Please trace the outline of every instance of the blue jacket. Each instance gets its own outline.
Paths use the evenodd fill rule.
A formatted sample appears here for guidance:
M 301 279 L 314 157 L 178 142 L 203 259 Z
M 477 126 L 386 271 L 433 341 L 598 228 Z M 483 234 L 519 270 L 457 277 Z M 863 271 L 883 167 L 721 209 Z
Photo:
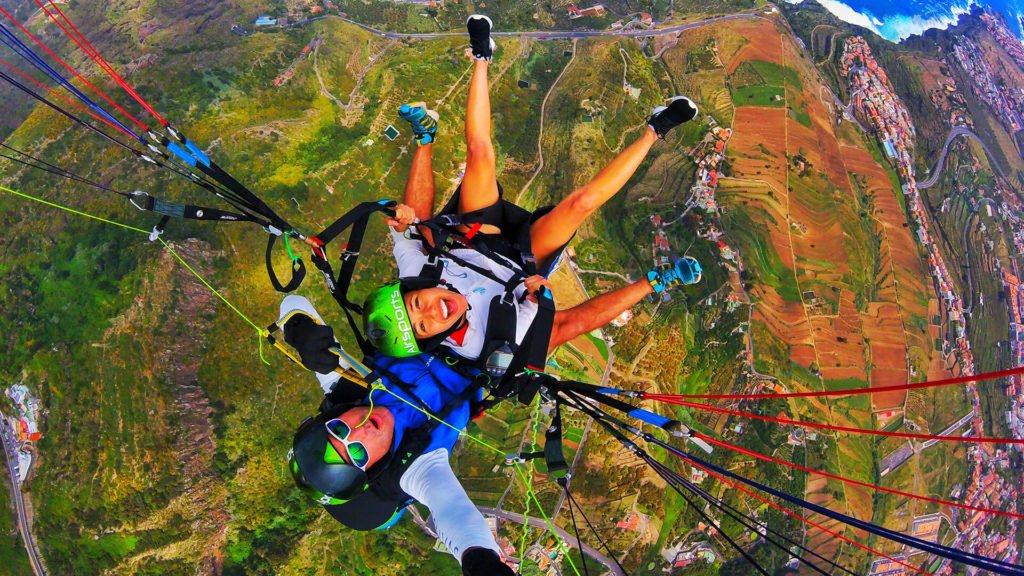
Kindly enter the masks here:
M 427 453 L 439 448 L 445 448 L 451 451 L 459 437 L 461 431 L 465 430 L 471 416 L 470 399 L 465 399 L 449 409 L 448 405 L 458 400 L 473 383 L 473 379 L 462 374 L 446 364 L 443 360 L 426 353 L 411 358 L 396 358 L 379 355 L 373 359 L 373 366 L 381 371 L 382 381 L 389 391 L 401 396 L 417 407 L 422 404 L 391 383 L 391 377 L 382 371 L 389 372 L 402 381 L 407 389 L 452 427 L 437 423 L 432 432 L 430 443 L 423 453 Z M 373 390 L 370 395 L 374 405 L 387 407 L 394 415 L 395 427 L 392 449 L 396 449 L 401 443 L 406 431 L 421 427 L 432 421 L 426 414 L 384 390 Z M 482 398 L 482 389 L 473 395 L 474 399 Z

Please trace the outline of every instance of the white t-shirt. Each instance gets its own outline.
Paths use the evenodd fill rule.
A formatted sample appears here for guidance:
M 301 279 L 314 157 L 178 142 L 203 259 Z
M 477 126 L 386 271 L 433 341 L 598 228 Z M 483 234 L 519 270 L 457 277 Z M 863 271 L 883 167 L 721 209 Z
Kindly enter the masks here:
M 466 315 L 468 326 L 462 338 L 461 344 L 451 336 L 445 340 L 444 345 L 460 356 L 472 360 L 478 359 L 483 348 L 490 304 L 493 298 L 504 294 L 505 286 L 443 257 L 444 267 L 441 277 L 466 298 L 469 305 Z M 410 238 L 410 232 L 401 233 L 391 230 L 395 244 L 394 251 L 400 278 L 418 276 L 427 260 L 421 241 Z M 519 302 L 526 288 L 521 284 L 515 291 L 515 305 L 517 309 L 516 343 L 520 345 L 538 310 L 538 305 L 529 299 Z M 455 249 L 452 253 L 470 264 L 489 270 L 498 278 L 506 280 L 514 274 L 511 270 L 496 263 L 472 249 Z

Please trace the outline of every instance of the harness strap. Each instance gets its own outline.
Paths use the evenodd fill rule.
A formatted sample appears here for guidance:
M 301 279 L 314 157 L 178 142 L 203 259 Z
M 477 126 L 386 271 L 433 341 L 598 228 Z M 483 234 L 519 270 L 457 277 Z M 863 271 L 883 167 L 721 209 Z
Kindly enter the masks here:
M 564 476 L 569 467 L 564 455 L 562 447 L 562 430 L 561 407 L 563 403 L 560 399 L 556 399 L 555 406 L 555 414 L 550 426 L 545 433 L 544 457 L 549 473 L 559 477 Z
M 332 296 L 342 309 L 352 331 L 363 354 L 369 356 L 375 351 L 367 340 L 353 314 L 362 314 L 361 306 L 348 300 L 348 292 L 358 260 L 362 243 L 370 216 L 376 212 L 383 212 L 393 217 L 395 202 L 386 200 L 375 202 L 363 202 L 339 218 L 316 236 L 309 240 L 313 247 L 311 260 L 320 271 Z M 339 273 L 336 277 L 326 251 L 326 246 L 349 227 L 351 231 L 341 254 L 342 266 Z
M 277 291 L 287 293 L 294 291 L 301 284 L 305 277 L 306 273 L 305 265 L 301 259 L 295 256 L 292 260 L 291 273 L 291 278 L 287 285 L 282 285 L 277 276 L 272 263 L 272 252 L 278 236 L 272 233 L 268 235 L 268 240 L 265 257 L 265 263 L 271 283 Z

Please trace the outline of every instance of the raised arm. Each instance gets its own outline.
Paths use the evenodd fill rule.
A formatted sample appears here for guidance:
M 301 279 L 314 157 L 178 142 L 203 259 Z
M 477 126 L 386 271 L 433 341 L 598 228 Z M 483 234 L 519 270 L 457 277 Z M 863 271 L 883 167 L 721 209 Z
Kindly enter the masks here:
M 555 313 L 553 329 L 549 343 L 549 351 L 566 342 L 580 335 L 605 326 L 626 310 L 638 303 L 645 297 L 656 290 L 646 278 L 637 282 L 597 296 L 569 309 L 560 310 Z
M 501 552 L 484 518 L 468 496 L 451 469 L 448 450 L 441 448 L 417 458 L 400 480 L 400 486 L 407 494 L 428 507 L 437 533 L 452 554 L 463 566 L 465 574 L 511 575 L 512 571 L 498 560 Z M 479 564 L 490 565 L 490 569 L 485 573 L 475 569 Z M 493 555 L 483 553 L 485 551 L 492 551 Z

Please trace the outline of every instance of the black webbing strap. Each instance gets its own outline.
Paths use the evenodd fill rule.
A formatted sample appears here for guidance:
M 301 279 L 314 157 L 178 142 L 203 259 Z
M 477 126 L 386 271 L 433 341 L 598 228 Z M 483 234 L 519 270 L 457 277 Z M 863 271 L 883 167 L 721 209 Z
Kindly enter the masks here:
M 264 217 L 274 226 L 283 231 L 291 231 L 291 226 L 282 218 L 278 215 L 263 201 L 215 163 L 211 162 L 209 166 L 205 166 L 201 163 L 197 163 L 196 167 L 242 199 L 247 207 Z
M 363 202 L 339 218 L 315 237 L 323 245 L 329 244 L 332 241 L 345 230 L 359 220 L 367 218 L 371 214 L 375 212 L 383 212 L 391 216 L 395 215 L 393 209 L 396 204 L 394 201 L 383 200 L 376 202 Z M 352 239 L 349 240 L 351 245 Z
M 470 239 L 456 230 L 457 226 L 464 223 L 459 218 L 453 215 L 441 215 L 418 224 L 432 231 L 433 243 L 427 241 L 423 234 L 413 233 L 412 237 L 421 241 L 428 256 L 428 265 L 432 265 L 442 257 L 446 258 L 491 280 L 504 285 L 508 282 L 514 282 L 517 286 L 525 277 L 522 271 L 514 267 L 512 263 L 496 255 L 485 242 L 479 239 Z M 500 278 L 491 270 L 469 262 L 453 253 L 453 249 L 467 248 L 475 251 L 502 267 L 510 270 L 513 276 L 507 281 Z
M 267 221 L 250 215 L 231 212 L 213 208 L 169 202 L 152 196 L 144 192 L 137 191 L 130 194 L 130 199 L 133 205 L 141 210 L 151 211 L 169 217 L 186 219 L 212 221 L 239 221 L 254 222 L 262 226 L 269 225 Z
M 505 376 L 493 388 L 490 398 L 481 404 L 486 409 L 506 398 L 516 394 L 519 402 L 529 405 L 542 386 L 554 378 L 543 373 L 552 331 L 555 311 L 554 304 L 549 291 L 543 288 L 537 292 L 538 304 L 538 311 L 520 346 L 516 349 Z
M 601 392 L 601 388 L 593 384 L 571 380 L 559 380 L 555 386 L 561 389 L 571 391 L 611 408 L 627 414 L 634 413 L 638 407 Z
M 555 414 L 550 425 L 545 434 L 545 438 L 544 455 L 549 474 L 554 474 L 558 476 L 564 476 L 564 472 L 568 470 L 568 464 L 565 459 L 562 448 L 562 431 L 561 408 L 562 402 L 556 399 L 555 406 Z
M 395 201 L 382 200 L 377 202 L 363 202 L 343 215 L 312 239 L 315 246 L 312 252 L 312 261 L 321 273 L 332 296 L 342 309 L 361 350 L 366 355 L 371 355 L 375 350 L 364 337 L 361 328 L 352 313 L 362 314 L 361 306 L 348 300 L 348 292 L 360 252 L 362 243 L 370 216 L 377 212 L 382 212 L 390 216 L 394 215 Z M 350 227 L 351 231 L 341 254 L 342 265 L 339 274 L 335 274 L 326 251 L 326 246 Z
M 543 382 L 541 376 L 545 369 L 555 313 L 554 303 L 550 291 L 542 287 L 536 294 L 538 301 L 538 311 L 524 340 L 524 344 L 513 358 L 509 371 L 513 373 L 525 372 L 529 378 L 519 391 L 519 401 L 528 404 L 538 391 Z
M 301 258 L 294 258 L 292 261 L 291 272 L 291 278 L 287 285 L 282 285 L 277 276 L 272 263 L 272 251 L 277 238 L 276 234 L 269 234 L 265 258 L 265 262 L 269 277 L 272 284 L 277 291 L 286 293 L 294 291 L 304 280 L 306 272 L 305 266 Z

